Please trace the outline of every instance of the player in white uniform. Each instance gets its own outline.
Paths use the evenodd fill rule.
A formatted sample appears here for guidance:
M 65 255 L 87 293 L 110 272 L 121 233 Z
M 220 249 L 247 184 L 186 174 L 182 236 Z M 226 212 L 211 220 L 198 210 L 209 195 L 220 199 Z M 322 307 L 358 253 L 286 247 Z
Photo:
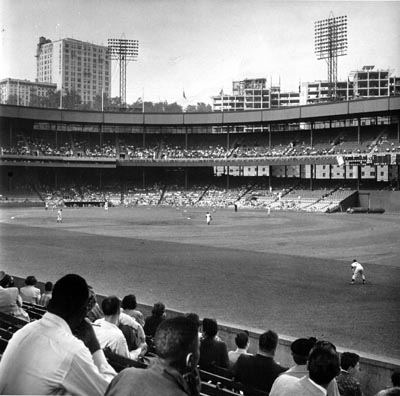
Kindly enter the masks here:
M 60 208 L 57 213 L 57 223 L 61 223 L 62 221 L 62 209 Z
M 365 276 L 364 273 L 364 268 L 357 260 L 353 260 L 352 264 L 351 265 L 353 273 L 351 284 L 354 284 L 357 277 L 360 276 L 362 277 L 363 284 L 367 283 L 366 282 Z
M 207 225 L 210 225 L 212 218 L 210 213 L 208 211 L 206 214 L 206 219 Z

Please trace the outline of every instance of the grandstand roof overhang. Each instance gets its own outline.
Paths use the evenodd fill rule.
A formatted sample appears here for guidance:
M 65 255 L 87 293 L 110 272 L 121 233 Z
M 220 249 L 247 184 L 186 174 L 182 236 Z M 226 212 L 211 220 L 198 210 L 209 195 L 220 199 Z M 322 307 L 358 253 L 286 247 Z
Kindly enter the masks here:
M 308 122 L 352 118 L 382 116 L 400 114 L 400 96 L 376 98 L 301 106 L 297 106 L 274 109 L 233 112 L 187 113 L 124 113 L 89 111 L 77 111 L 73 110 L 36 108 L 10 105 L 0 105 L 0 117 L 49 122 L 64 123 L 124 125 L 159 126 L 192 126 L 245 125 L 256 125 L 280 123 Z

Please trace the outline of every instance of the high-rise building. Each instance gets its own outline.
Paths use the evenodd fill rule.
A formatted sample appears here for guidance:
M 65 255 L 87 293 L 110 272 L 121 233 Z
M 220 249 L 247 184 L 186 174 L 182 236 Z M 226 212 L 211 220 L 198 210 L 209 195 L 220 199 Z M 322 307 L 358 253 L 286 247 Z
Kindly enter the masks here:
M 393 70 L 389 69 L 381 70 L 376 69 L 375 66 L 365 66 L 360 70 L 351 71 L 346 81 L 338 81 L 336 87 L 336 95 L 335 100 L 347 100 L 385 96 L 400 95 L 400 78 L 393 76 Z M 312 82 L 305 82 L 301 84 L 300 101 L 301 104 L 312 104 L 330 101 L 329 94 L 329 85 L 327 81 L 316 81 Z
M 36 52 L 37 64 L 37 80 L 41 82 L 56 83 L 58 90 L 76 92 L 81 98 L 83 103 L 88 103 L 93 102 L 95 97 L 103 93 L 109 97 L 111 94 L 111 61 L 108 54 L 108 50 L 107 46 L 103 46 L 68 38 L 52 41 L 44 37 L 40 37 Z
M 28 80 L 24 80 L 7 78 L 0 81 L 0 103 L 4 104 L 8 102 L 9 100 L 13 100 L 13 104 L 24 106 L 36 105 L 38 104 L 33 102 L 33 97 L 47 97 L 56 90 L 56 84 L 43 82 L 33 82 Z

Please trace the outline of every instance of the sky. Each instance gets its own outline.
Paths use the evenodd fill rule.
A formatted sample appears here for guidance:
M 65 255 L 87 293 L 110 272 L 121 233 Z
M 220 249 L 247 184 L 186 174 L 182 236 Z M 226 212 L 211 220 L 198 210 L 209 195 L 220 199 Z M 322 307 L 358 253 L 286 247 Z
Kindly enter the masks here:
M 314 52 L 315 44 L 314 24 L 317 20 L 347 15 L 348 31 L 348 54 L 338 58 L 338 80 L 344 80 L 352 70 L 360 69 L 365 65 L 374 65 L 379 69 L 394 69 L 394 75 L 400 76 L 400 1 L 320 1 L 250 0 L 0 0 L 0 79 L 13 78 L 35 80 L 36 74 L 35 52 L 39 37 L 43 36 L 53 41 L 68 37 L 107 46 L 107 38 L 122 38 L 139 40 L 139 55 L 137 61 L 127 63 L 127 102 L 132 103 L 140 97 L 147 101 L 166 101 L 186 105 L 201 102 L 212 103 L 211 97 L 220 93 L 221 89 L 226 93 L 232 93 L 232 82 L 249 78 L 267 78 L 267 86 L 280 84 L 283 91 L 298 91 L 299 82 L 327 79 L 327 61 L 318 60 Z M 112 61 L 112 96 L 119 96 L 119 75 L 117 61 Z

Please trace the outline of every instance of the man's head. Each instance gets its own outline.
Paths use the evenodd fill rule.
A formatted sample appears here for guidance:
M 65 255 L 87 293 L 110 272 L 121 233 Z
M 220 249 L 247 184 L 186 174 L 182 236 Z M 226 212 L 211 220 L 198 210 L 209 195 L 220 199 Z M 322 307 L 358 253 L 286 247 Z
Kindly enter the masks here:
M 152 314 L 155 316 L 163 317 L 162 316 L 164 315 L 165 311 L 165 306 L 162 302 L 158 302 L 156 303 L 155 303 L 152 310 Z
M 36 285 L 37 281 L 36 277 L 32 275 L 28 276 L 25 280 L 25 284 L 28 286 L 32 286 Z
M 48 306 L 48 311 L 59 316 L 65 320 L 73 330 L 79 325 L 86 316 L 88 299 L 89 295 L 88 286 L 84 278 L 75 274 L 67 274 L 55 283 L 51 299 Z
M 206 337 L 211 338 L 215 337 L 217 335 L 218 331 L 218 325 L 216 320 L 214 319 L 208 318 L 204 318 L 203 321 L 202 325 L 203 333 L 204 333 Z
M 0 281 L 0 286 L 4 288 L 10 287 L 10 286 L 12 282 L 12 277 L 10 275 L 6 274 L 5 273 Z
M 120 313 L 120 311 L 121 303 L 119 298 L 115 296 L 107 296 L 102 302 L 101 307 L 106 319 L 114 319 L 119 317 Z
M 343 352 L 341 355 L 340 360 L 340 364 L 342 369 L 351 373 L 354 374 L 358 371 L 360 357 L 358 354 L 349 352 Z
M 311 351 L 309 357 L 307 366 L 309 373 L 309 378 L 322 387 L 327 388 L 331 380 L 337 376 L 340 373 L 339 358 L 335 348 L 333 344 L 327 343 L 317 342 L 313 349 Z
M 278 334 L 271 330 L 268 330 L 260 335 L 259 340 L 259 348 L 260 352 L 263 352 L 272 355 L 274 355 L 278 342 Z
M 45 283 L 45 291 L 47 292 L 51 292 L 53 289 L 53 283 L 49 281 Z
M 242 333 L 238 333 L 235 338 L 235 342 L 238 348 L 243 349 L 247 348 L 249 341 L 249 337 L 248 332 L 240 332 Z
M 130 294 L 124 297 L 122 301 L 122 308 L 126 310 L 135 310 L 137 307 L 136 295 Z
M 164 320 L 158 327 L 155 335 L 154 342 L 157 355 L 168 363 L 172 367 L 183 373 L 187 371 L 191 371 L 195 369 L 198 363 L 199 355 L 199 348 L 198 329 L 195 323 L 190 319 L 183 317 L 178 317 Z
M 294 341 L 291 345 L 291 350 L 293 359 L 296 364 L 301 365 L 305 365 L 307 362 L 309 354 L 312 348 L 314 347 L 316 340 L 315 338 L 299 338 Z

